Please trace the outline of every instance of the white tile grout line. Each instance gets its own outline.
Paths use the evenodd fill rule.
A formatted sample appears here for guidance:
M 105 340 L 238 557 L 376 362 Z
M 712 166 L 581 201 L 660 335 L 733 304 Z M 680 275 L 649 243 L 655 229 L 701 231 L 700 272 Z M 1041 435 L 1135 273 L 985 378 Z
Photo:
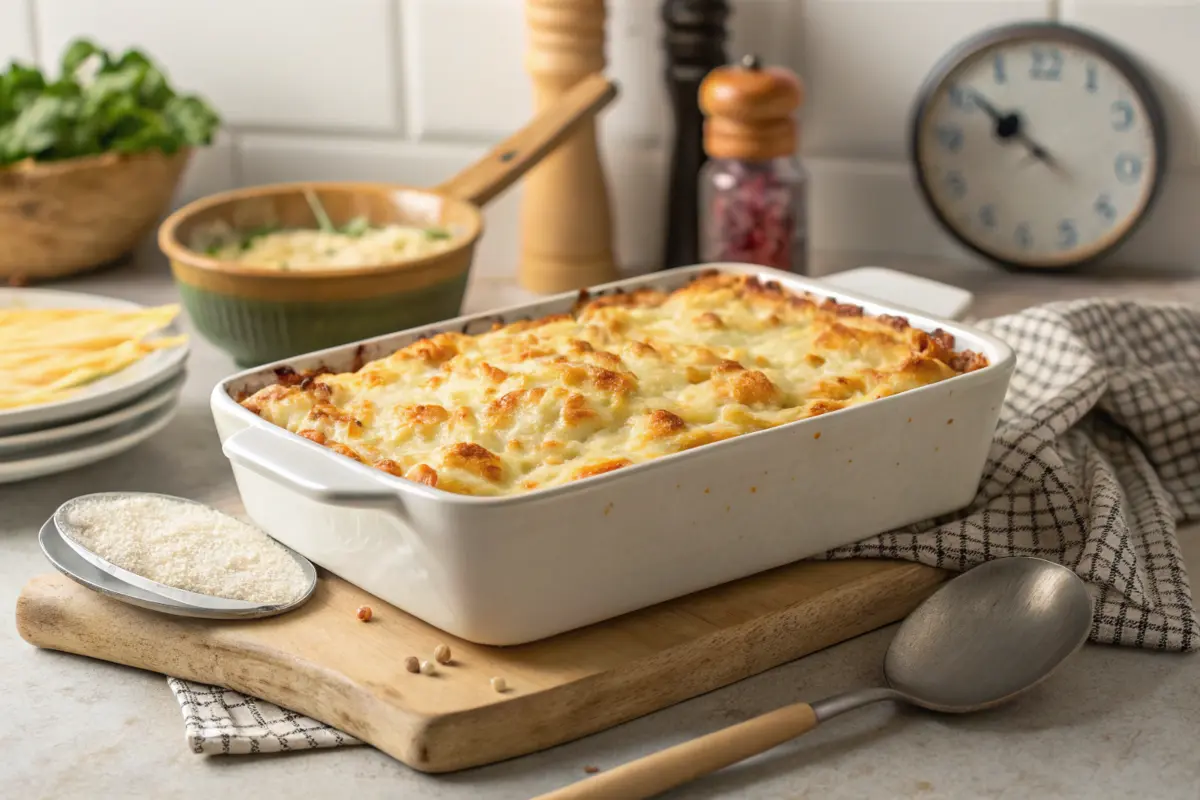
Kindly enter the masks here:
M 225 132 L 229 139 L 230 161 L 230 165 L 233 187 L 244 187 L 243 178 L 244 173 L 243 164 L 243 153 L 240 143 L 240 136 L 237 130 L 229 126 L 225 126 Z
M 395 25 L 393 55 L 399 73 L 403 107 L 403 132 L 407 141 L 419 141 L 426 124 L 421 111 L 424 106 L 424 96 L 423 81 L 414 79 L 418 72 L 418 43 L 416 18 L 420 11 L 418 4 L 412 0 L 393 0 L 397 3 L 396 9 L 398 25 Z
M 362 141 L 381 142 L 418 143 L 405 136 L 398 126 L 390 130 L 382 130 L 378 128 L 329 125 L 310 126 L 301 124 L 268 124 L 252 123 L 237 123 L 230 126 L 245 134 L 258 134 L 272 136 L 318 137 L 352 139 Z
M 403 9 L 404 0 L 390 0 L 387 6 L 387 37 L 390 53 L 389 63 L 393 74 L 392 100 L 394 107 L 394 125 L 401 139 L 408 140 L 413 138 L 409 117 L 409 110 L 405 102 L 408 92 L 408 70 L 405 62 L 407 49 L 404 32 L 409 27 L 406 23 L 406 13 Z
M 37 14 L 37 4 L 36 0 L 25 0 L 28 13 L 28 28 L 27 33 L 30 38 L 30 50 L 34 64 L 45 67 L 49 67 L 49 65 L 42 65 L 40 55 L 39 28 Z

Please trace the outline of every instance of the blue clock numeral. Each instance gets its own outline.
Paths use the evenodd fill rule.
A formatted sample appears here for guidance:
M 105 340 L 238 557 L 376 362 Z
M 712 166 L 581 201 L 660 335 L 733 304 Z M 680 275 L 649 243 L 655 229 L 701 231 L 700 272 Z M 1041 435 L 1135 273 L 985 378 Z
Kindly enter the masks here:
M 1098 89 L 1098 71 L 1095 64 L 1089 63 L 1086 68 L 1086 79 L 1085 88 L 1090 93 L 1095 93 Z
M 1111 109 L 1114 116 L 1112 124 L 1113 130 L 1120 131 L 1129 130 L 1133 125 L 1135 114 L 1132 104 L 1126 100 L 1117 100 L 1112 103 Z
M 993 72 L 995 84 L 1003 84 L 1007 82 L 1007 76 L 1003 54 L 997 54 L 993 60 Z
M 1107 194 L 1101 194 L 1094 203 L 1094 210 L 1108 222 L 1112 222 L 1116 216 L 1116 210 L 1110 198 Z
M 1060 50 L 1056 48 L 1050 48 L 1046 49 L 1035 46 L 1032 50 L 1032 61 L 1030 76 L 1033 80 L 1046 81 L 1057 81 L 1061 79 L 1061 75 L 1063 63 L 1063 58 Z
M 1078 241 L 1078 233 L 1074 221 L 1065 219 L 1059 222 L 1059 246 L 1064 249 L 1068 249 L 1074 247 Z
M 1120 182 L 1127 184 L 1131 184 L 1137 182 L 1141 175 L 1143 166 L 1142 161 L 1138 156 L 1127 153 L 1121 153 L 1116 158 L 1114 165 L 1115 175 Z
M 1033 243 L 1032 233 L 1028 223 L 1018 224 L 1014 232 L 1014 240 L 1021 249 L 1029 250 Z
M 966 194 L 967 188 L 965 180 L 961 173 L 957 171 L 949 171 L 945 177 L 945 183 L 951 195 L 956 199 L 961 198 Z
M 979 218 L 984 227 L 991 229 L 996 227 L 997 222 L 995 205 L 988 204 L 981 207 L 979 211 Z
M 948 93 L 951 105 L 955 108 L 963 111 L 967 111 L 971 110 L 975 107 L 971 93 L 955 83 L 949 87 Z
M 938 126 L 936 130 L 937 139 L 941 146 L 952 152 L 958 152 L 962 149 L 964 138 L 962 128 L 956 125 L 944 124 Z

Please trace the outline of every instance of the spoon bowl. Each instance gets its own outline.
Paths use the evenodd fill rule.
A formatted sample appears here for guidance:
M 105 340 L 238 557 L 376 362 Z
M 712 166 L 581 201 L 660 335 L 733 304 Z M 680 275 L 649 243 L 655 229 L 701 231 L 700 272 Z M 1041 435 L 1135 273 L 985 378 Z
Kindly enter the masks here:
M 902 622 L 887 653 L 884 668 L 888 685 L 910 703 L 939 712 L 962 713 L 994 707 L 1037 685 L 1086 641 L 1092 624 L 1092 602 L 1085 583 L 1067 567 L 1036 558 L 1006 558 L 985 563 L 952 580 Z
M 1067 567 L 1037 558 L 1013 557 L 987 562 L 947 582 L 900 625 L 885 658 L 884 671 L 888 686 L 857 690 L 812 703 L 796 703 L 665 750 L 542 796 L 539 800 L 577 800 L 619 797 L 631 800 L 648 797 L 767 750 L 811 730 L 834 716 L 882 700 L 904 702 L 938 712 L 963 713 L 997 706 L 1040 683 L 1085 642 L 1092 627 L 1092 602 L 1086 584 Z

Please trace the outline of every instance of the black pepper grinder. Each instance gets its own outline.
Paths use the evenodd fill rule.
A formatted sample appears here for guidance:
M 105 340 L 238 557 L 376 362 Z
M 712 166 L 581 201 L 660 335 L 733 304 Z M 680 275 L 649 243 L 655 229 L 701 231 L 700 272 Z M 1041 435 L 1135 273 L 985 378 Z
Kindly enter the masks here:
M 807 173 L 797 159 L 798 127 L 795 117 L 804 97 L 803 84 L 792 71 L 779 67 L 764 67 L 756 56 L 747 56 L 738 65 L 711 70 L 700 86 L 699 105 L 705 115 L 703 143 L 709 159 L 702 168 L 699 183 L 700 202 L 701 259 L 706 262 L 730 262 L 755 264 L 805 274 L 808 267 Z
M 697 178 L 706 158 L 703 146 L 702 117 L 697 101 L 700 84 L 709 71 L 726 63 L 725 44 L 727 33 L 725 25 L 730 13 L 729 4 L 724 0 L 664 0 L 660 15 L 667 28 L 663 40 L 667 55 L 666 76 L 673 109 L 674 133 L 670 169 L 666 241 L 662 269 L 693 264 L 699 262 L 699 242 Z

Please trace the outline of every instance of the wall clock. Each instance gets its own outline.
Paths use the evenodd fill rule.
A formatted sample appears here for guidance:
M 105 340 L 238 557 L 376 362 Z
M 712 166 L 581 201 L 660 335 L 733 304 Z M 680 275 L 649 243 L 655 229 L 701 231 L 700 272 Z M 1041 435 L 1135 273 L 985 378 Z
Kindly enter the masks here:
M 1117 46 L 1080 29 L 1053 23 L 1024 23 L 987 30 L 957 47 L 932 70 L 915 101 L 910 133 L 911 156 L 921 194 L 940 223 L 965 246 L 1000 265 L 1015 269 L 1063 269 L 1081 265 L 1111 252 L 1143 222 L 1159 191 L 1167 157 L 1163 109 L 1142 71 Z

